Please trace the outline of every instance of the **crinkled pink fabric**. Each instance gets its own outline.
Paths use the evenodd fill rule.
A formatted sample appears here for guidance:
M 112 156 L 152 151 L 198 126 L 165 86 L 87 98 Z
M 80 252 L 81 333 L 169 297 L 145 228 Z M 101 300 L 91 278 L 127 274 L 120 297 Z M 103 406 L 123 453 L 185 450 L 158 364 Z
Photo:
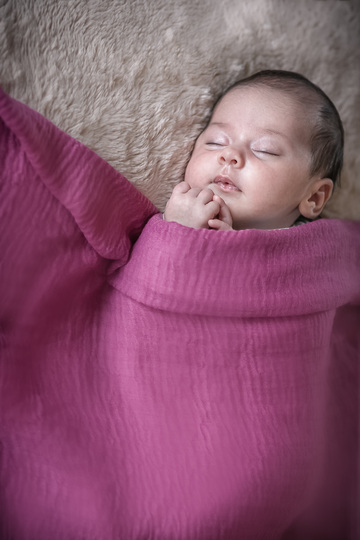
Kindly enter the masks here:
M 328 219 L 282 231 L 227 231 L 195 230 L 162 220 L 155 207 L 124 178 L 92 152 L 56 128 L 49 121 L 2 93 L 0 99 L 0 144 L 1 198 L 0 202 L 1 386 L 0 539 L 18 540 L 275 540 L 302 539 L 343 540 L 359 538 L 359 423 L 360 223 Z

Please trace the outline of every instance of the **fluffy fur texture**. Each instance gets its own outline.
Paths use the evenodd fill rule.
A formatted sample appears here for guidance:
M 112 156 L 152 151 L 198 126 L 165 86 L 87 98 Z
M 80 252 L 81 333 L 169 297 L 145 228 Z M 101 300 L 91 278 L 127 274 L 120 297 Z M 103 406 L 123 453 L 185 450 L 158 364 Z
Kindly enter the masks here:
M 357 0 L 304 0 L 300 2 L 284 0 L 204 0 L 197 2 L 190 0 L 69 0 L 63 3 L 56 0 L 0 0 L 0 83 L 7 92 L 39 111 L 61 128 L 90 147 L 140 188 L 161 209 L 173 187 L 181 178 L 194 141 L 204 125 L 213 102 L 224 89 L 238 79 L 260 69 L 273 68 L 296 70 L 320 85 L 334 101 L 343 119 L 346 132 L 346 155 L 342 190 L 335 194 L 328 208 L 328 216 L 360 219 L 360 90 L 359 77 L 360 55 L 359 8 Z

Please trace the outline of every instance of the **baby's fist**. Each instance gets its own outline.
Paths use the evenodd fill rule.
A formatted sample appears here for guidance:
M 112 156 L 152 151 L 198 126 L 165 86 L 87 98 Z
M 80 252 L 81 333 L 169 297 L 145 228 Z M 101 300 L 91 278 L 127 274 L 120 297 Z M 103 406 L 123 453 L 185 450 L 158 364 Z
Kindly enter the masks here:
M 211 189 L 191 188 L 189 184 L 185 182 L 180 182 L 174 189 L 165 209 L 164 215 L 164 219 L 168 221 L 173 221 L 186 226 L 194 228 L 209 228 L 208 221 L 219 214 L 220 209 L 220 205 L 218 201 L 213 200 L 214 195 Z

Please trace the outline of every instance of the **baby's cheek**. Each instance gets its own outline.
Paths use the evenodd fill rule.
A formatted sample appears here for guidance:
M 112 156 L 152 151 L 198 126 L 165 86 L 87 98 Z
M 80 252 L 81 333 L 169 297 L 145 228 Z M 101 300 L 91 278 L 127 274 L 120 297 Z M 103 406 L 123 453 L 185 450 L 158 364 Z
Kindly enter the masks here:
M 184 181 L 188 183 L 191 187 L 195 187 L 192 184 L 192 170 L 191 163 L 189 162 L 185 170 L 184 179 Z
M 189 163 L 186 169 L 185 174 L 184 180 L 189 184 L 191 188 L 195 188 L 200 187 L 200 188 L 205 187 L 204 176 L 201 172 L 201 168 L 194 164 Z

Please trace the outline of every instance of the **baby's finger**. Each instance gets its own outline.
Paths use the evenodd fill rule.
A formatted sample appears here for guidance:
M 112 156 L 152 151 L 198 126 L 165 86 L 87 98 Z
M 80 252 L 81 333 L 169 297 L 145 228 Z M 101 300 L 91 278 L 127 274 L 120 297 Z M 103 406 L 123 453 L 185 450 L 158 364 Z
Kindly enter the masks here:
M 220 220 L 227 224 L 232 228 L 232 218 L 229 207 L 228 207 L 223 199 L 217 195 L 214 195 L 213 199 L 214 201 L 219 203 L 220 207 L 219 214 L 219 220 Z
M 232 230 L 232 226 L 227 223 L 219 219 L 210 219 L 209 221 L 208 219 L 208 224 L 211 229 L 220 230 Z
M 190 185 L 186 182 L 184 181 L 182 181 L 174 187 L 173 192 L 175 194 L 187 193 L 190 189 Z
M 202 189 L 197 196 L 198 199 L 204 204 L 210 203 L 212 201 L 214 196 L 213 191 L 208 188 L 204 188 L 206 189 Z
M 212 219 L 218 216 L 220 208 L 218 202 L 212 200 L 203 206 L 205 214 L 204 214 L 207 219 Z

